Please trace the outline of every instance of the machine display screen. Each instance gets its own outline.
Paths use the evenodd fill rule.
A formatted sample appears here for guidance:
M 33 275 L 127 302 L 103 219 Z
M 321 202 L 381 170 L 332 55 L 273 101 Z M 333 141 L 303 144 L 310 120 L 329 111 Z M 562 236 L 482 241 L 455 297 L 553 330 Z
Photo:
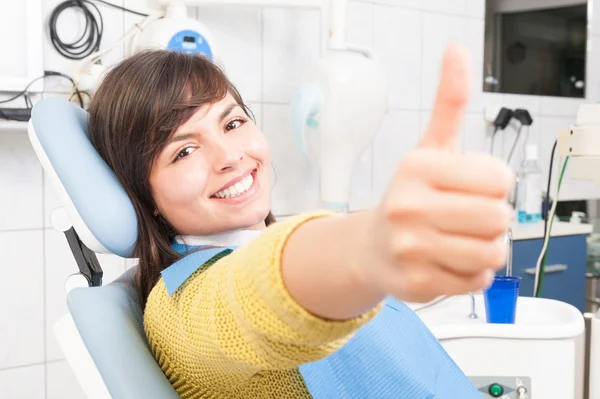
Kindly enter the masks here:
M 202 34 L 197 31 L 188 29 L 177 32 L 173 35 L 169 41 L 167 49 L 171 51 L 177 51 L 189 54 L 203 54 L 210 59 L 213 57 L 212 50 L 209 44 Z

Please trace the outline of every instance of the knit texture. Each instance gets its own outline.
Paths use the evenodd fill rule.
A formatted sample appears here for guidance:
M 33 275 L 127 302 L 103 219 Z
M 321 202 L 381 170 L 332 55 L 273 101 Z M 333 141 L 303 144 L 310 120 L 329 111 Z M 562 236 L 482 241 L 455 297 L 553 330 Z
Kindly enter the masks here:
M 328 215 L 321 212 L 299 216 L 270 226 L 261 236 L 227 256 L 216 257 L 196 271 L 173 295 L 169 296 L 162 278 L 150 293 L 144 315 L 144 327 L 152 350 L 160 366 L 182 399 L 302 399 L 312 398 L 298 370 L 299 365 L 321 359 L 331 354 L 344 345 L 355 331 L 374 317 L 380 308 L 349 321 L 328 321 L 310 314 L 293 300 L 285 288 L 281 271 L 281 257 L 286 240 L 299 225 L 311 219 Z

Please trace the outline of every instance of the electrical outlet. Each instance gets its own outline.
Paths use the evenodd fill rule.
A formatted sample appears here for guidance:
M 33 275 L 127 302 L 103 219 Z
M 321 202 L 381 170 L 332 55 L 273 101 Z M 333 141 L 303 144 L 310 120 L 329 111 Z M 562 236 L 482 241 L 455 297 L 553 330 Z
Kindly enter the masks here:
M 489 105 L 485 107 L 484 112 L 484 117 L 485 121 L 489 124 L 493 124 L 503 106 L 499 105 Z

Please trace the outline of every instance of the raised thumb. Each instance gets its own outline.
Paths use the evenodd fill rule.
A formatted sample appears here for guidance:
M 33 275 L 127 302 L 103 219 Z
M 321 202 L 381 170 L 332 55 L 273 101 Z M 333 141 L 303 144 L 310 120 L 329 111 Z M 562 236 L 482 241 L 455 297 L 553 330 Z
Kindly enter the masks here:
M 456 44 L 450 44 L 446 50 L 443 59 L 440 81 L 434 107 L 429 125 L 420 142 L 421 147 L 456 150 L 458 146 L 459 131 L 468 101 L 470 90 L 470 58 L 468 50 L 463 46 Z

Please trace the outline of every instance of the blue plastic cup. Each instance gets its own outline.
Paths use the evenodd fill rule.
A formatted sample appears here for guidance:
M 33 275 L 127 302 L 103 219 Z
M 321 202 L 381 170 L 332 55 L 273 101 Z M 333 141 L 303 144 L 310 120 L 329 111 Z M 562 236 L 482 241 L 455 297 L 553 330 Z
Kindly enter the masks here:
M 488 289 L 484 290 L 484 297 L 486 312 L 487 323 L 504 324 L 515 324 L 517 302 L 521 277 L 514 277 L 496 276 L 492 284 Z

